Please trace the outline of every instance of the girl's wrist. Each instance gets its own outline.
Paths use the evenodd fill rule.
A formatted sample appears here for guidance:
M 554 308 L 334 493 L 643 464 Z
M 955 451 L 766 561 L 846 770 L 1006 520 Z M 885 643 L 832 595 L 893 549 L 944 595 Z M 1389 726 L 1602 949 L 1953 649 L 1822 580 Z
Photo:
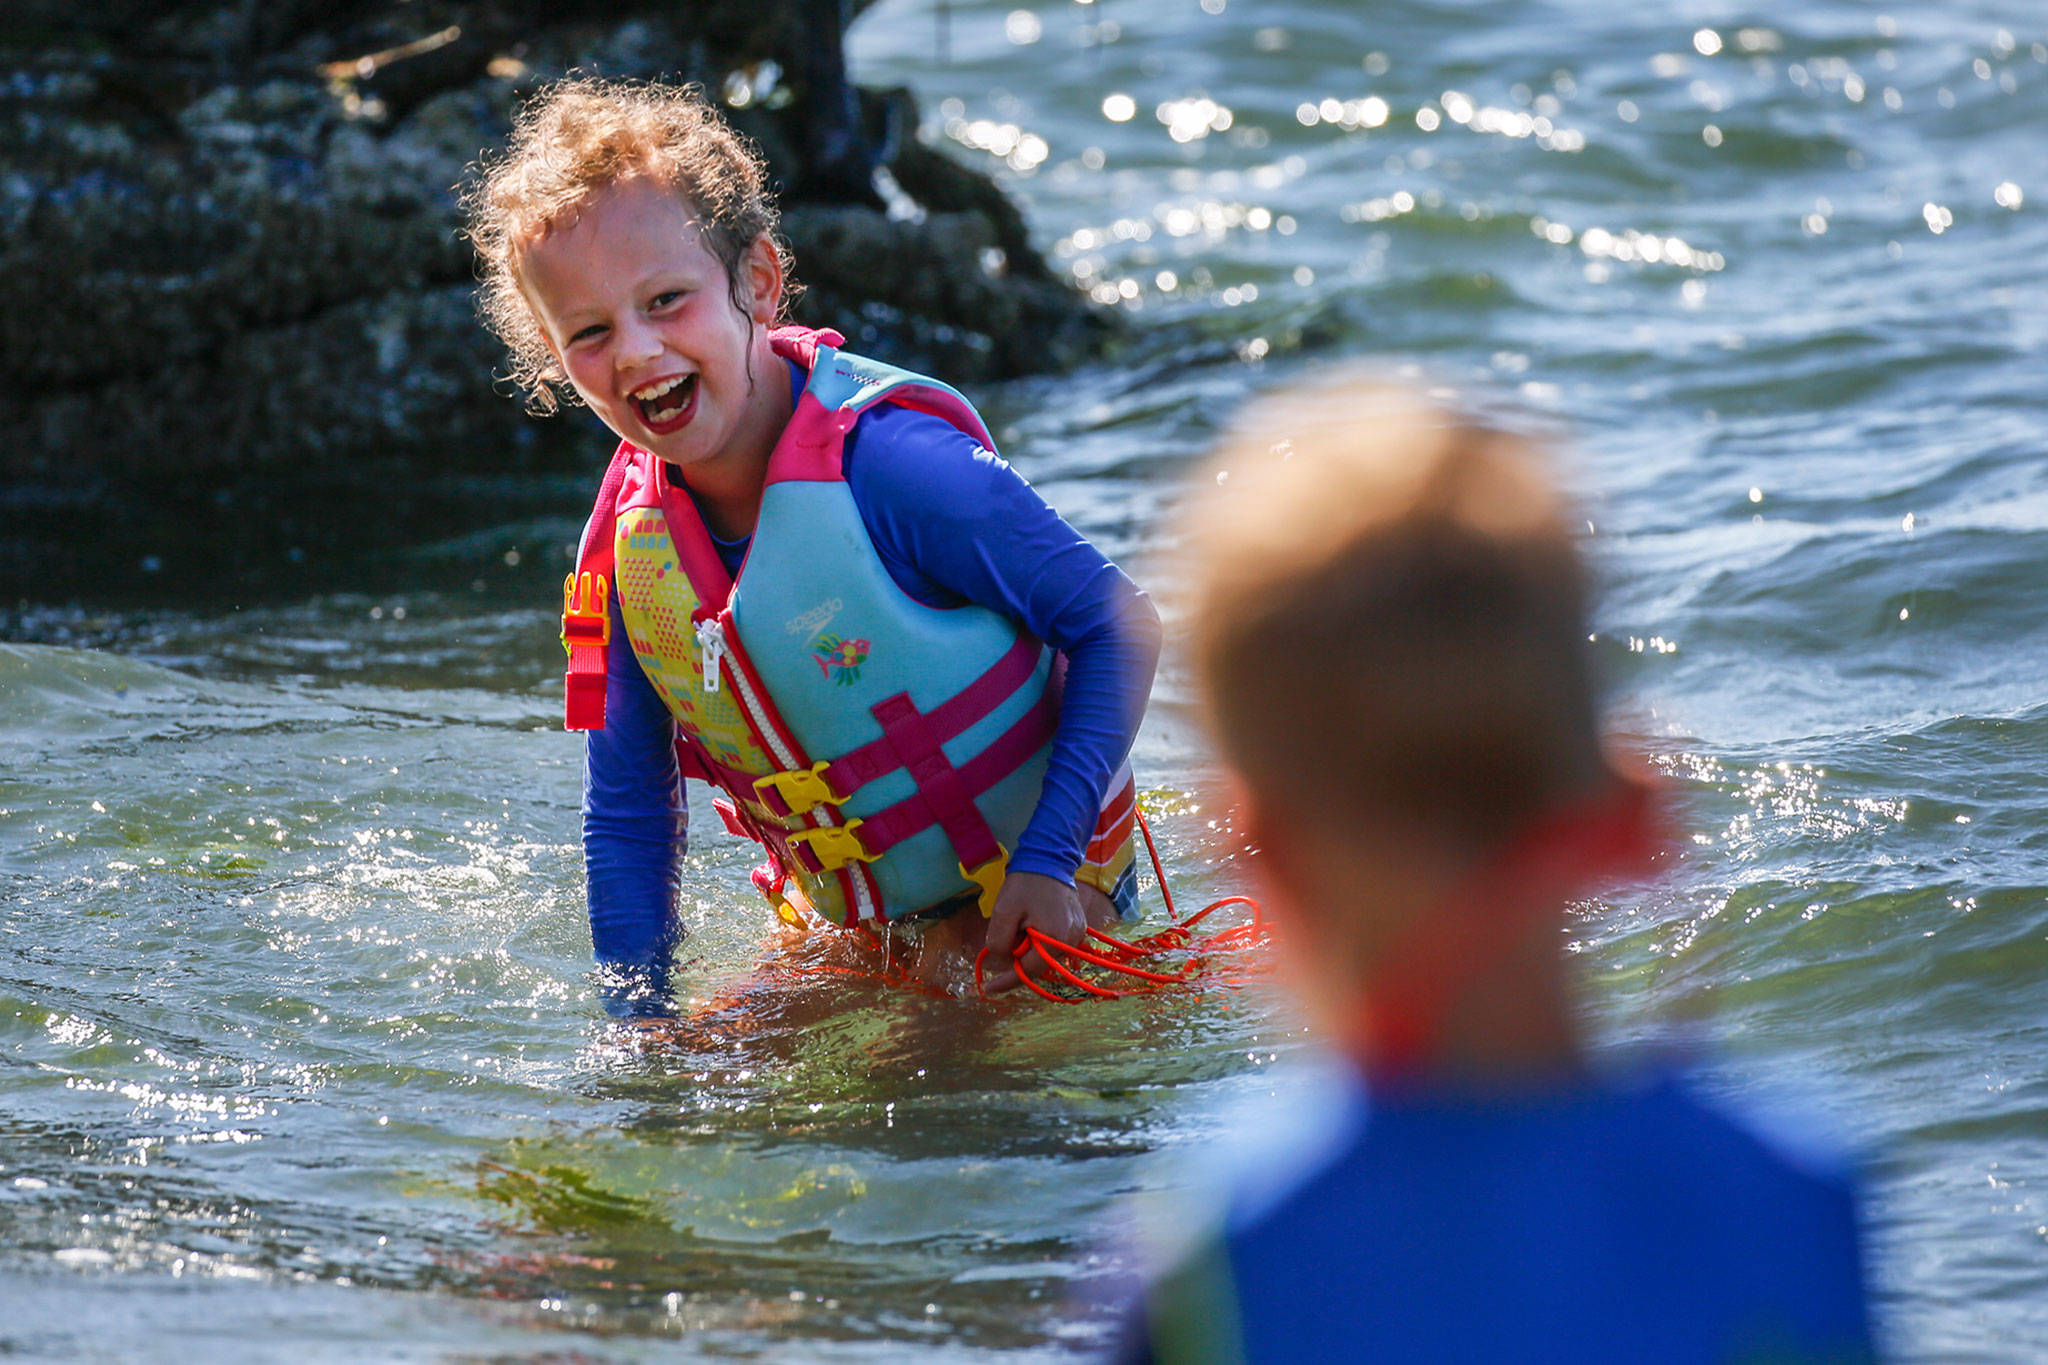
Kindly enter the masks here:
M 1078 860 L 1062 859 L 1059 855 L 1021 849 L 1011 856 L 1007 869 L 1009 875 L 1027 874 L 1045 877 L 1071 887 L 1075 884 L 1075 873 L 1078 867 Z

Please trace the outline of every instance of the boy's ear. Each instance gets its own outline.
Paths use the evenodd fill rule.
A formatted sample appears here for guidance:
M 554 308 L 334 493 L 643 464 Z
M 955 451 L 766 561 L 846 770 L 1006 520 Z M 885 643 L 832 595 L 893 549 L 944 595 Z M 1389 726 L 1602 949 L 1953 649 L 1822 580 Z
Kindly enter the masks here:
M 770 238 L 763 233 L 749 246 L 741 264 L 742 277 L 746 283 L 749 302 L 748 313 L 753 320 L 765 326 L 771 326 L 779 314 L 785 286 L 783 263 Z

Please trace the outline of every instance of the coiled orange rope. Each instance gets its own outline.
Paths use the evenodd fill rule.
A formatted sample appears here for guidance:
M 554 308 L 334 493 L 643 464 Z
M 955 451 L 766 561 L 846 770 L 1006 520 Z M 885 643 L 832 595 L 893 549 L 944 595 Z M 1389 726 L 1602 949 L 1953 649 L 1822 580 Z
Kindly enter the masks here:
M 1199 955 L 1176 972 L 1164 972 L 1137 965 L 1149 958 L 1194 947 L 1193 930 L 1206 916 L 1229 905 L 1249 906 L 1251 919 L 1214 933 L 1199 945 L 1203 952 L 1243 948 L 1263 943 L 1270 937 L 1270 924 L 1256 899 L 1236 894 L 1213 902 L 1181 921 L 1148 822 L 1140 808 L 1136 817 L 1171 922 L 1170 927 L 1136 939 L 1123 940 L 1091 927 L 1080 944 L 1068 944 L 1027 926 L 1013 950 L 1021 983 L 1043 999 L 1070 1004 L 1086 997 L 1112 999 L 1186 983 L 1206 970 L 1206 957 Z M 1062 994 L 1022 971 L 1021 958 L 1035 949 L 1052 974 L 1084 994 L 1080 996 Z M 1088 980 L 1074 969 L 1077 962 L 1145 984 L 1119 989 Z M 984 964 L 989 950 L 985 947 L 976 957 L 974 973 L 977 993 L 987 998 L 983 982 Z
M 1256 899 L 1242 895 L 1224 896 L 1181 920 L 1152 834 L 1141 808 L 1135 814 L 1171 924 L 1164 929 L 1133 939 L 1122 939 L 1091 927 L 1080 944 L 1069 944 L 1028 926 L 1012 953 L 1018 960 L 1035 949 L 1049 970 L 1045 979 L 1018 972 L 1022 984 L 1044 1000 L 1073 1004 L 1088 998 L 1116 999 L 1188 983 L 1209 970 L 1208 954 L 1259 946 L 1270 938 L 1270 923 Z M 817 961 L 797 962 L 785 956 L 774 963 L 775 970 L 801 976 L 834 975 L 869 981 L 937 998 L 948 998 L 948 989 L 912 974 L 900 956 L 901 940 L 891 945 L 864 923 L 843 930 L 877 953 L 880 968 Z M 1195 928 L 1213 912 L 1239 905 L 1250 907 L 1250 918 L 1196 941 Z M 1195 955 L 1173 972 L 1144 965 L 1149 959 L 1193 950 Z M 983 974 L 989 949 L 985 948 L 975 958 L 974 979 L 977 993 L 987 1000 Z M 1120 988 L 1087 978 L 1080 967 L 1127 979 Z M 1070 988 L 1073 994 L 1049 988 L 1047 981 Z

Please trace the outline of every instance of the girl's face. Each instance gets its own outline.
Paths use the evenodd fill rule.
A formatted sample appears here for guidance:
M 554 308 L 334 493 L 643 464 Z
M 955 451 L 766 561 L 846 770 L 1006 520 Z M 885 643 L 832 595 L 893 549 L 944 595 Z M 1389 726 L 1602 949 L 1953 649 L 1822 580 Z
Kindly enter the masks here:
M 586 404 L 622 439 L 683 469 L 701 491 L 720 495 L 750 472 L 756 481 L 789 414 L 789 392 L 765 336 L 780 304 L 783 281 L 779 259 L 765 240 L 756 241 L 740 262 L 739 295 L 746 308 L 736 308 L 725 268 L 705 243 L 699 218 L 678 194 L 648 180 L 627 180 L 597 193 L 573 222 L 527 247 L 517 273 L 552 351 Z

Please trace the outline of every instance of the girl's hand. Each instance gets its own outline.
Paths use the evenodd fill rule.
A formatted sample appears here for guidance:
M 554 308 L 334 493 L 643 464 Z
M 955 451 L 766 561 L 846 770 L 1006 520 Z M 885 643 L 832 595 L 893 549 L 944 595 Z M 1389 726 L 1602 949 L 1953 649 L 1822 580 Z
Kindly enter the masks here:
M 1063 943 L 1080 944 L 1088 924 L 1076 889 L 1054 878 L 1025 871 L 1008 874 L 997 896 L 987 928 L 986 941 L 989 967 L 984 979 L 984 990 L 991 995 L 1020 986 L 1019 968 L 1036 979 L 1050 971 L 1041 954 L 1034 949 L 1015 959 L 1012 955 L 1027 926 Z

